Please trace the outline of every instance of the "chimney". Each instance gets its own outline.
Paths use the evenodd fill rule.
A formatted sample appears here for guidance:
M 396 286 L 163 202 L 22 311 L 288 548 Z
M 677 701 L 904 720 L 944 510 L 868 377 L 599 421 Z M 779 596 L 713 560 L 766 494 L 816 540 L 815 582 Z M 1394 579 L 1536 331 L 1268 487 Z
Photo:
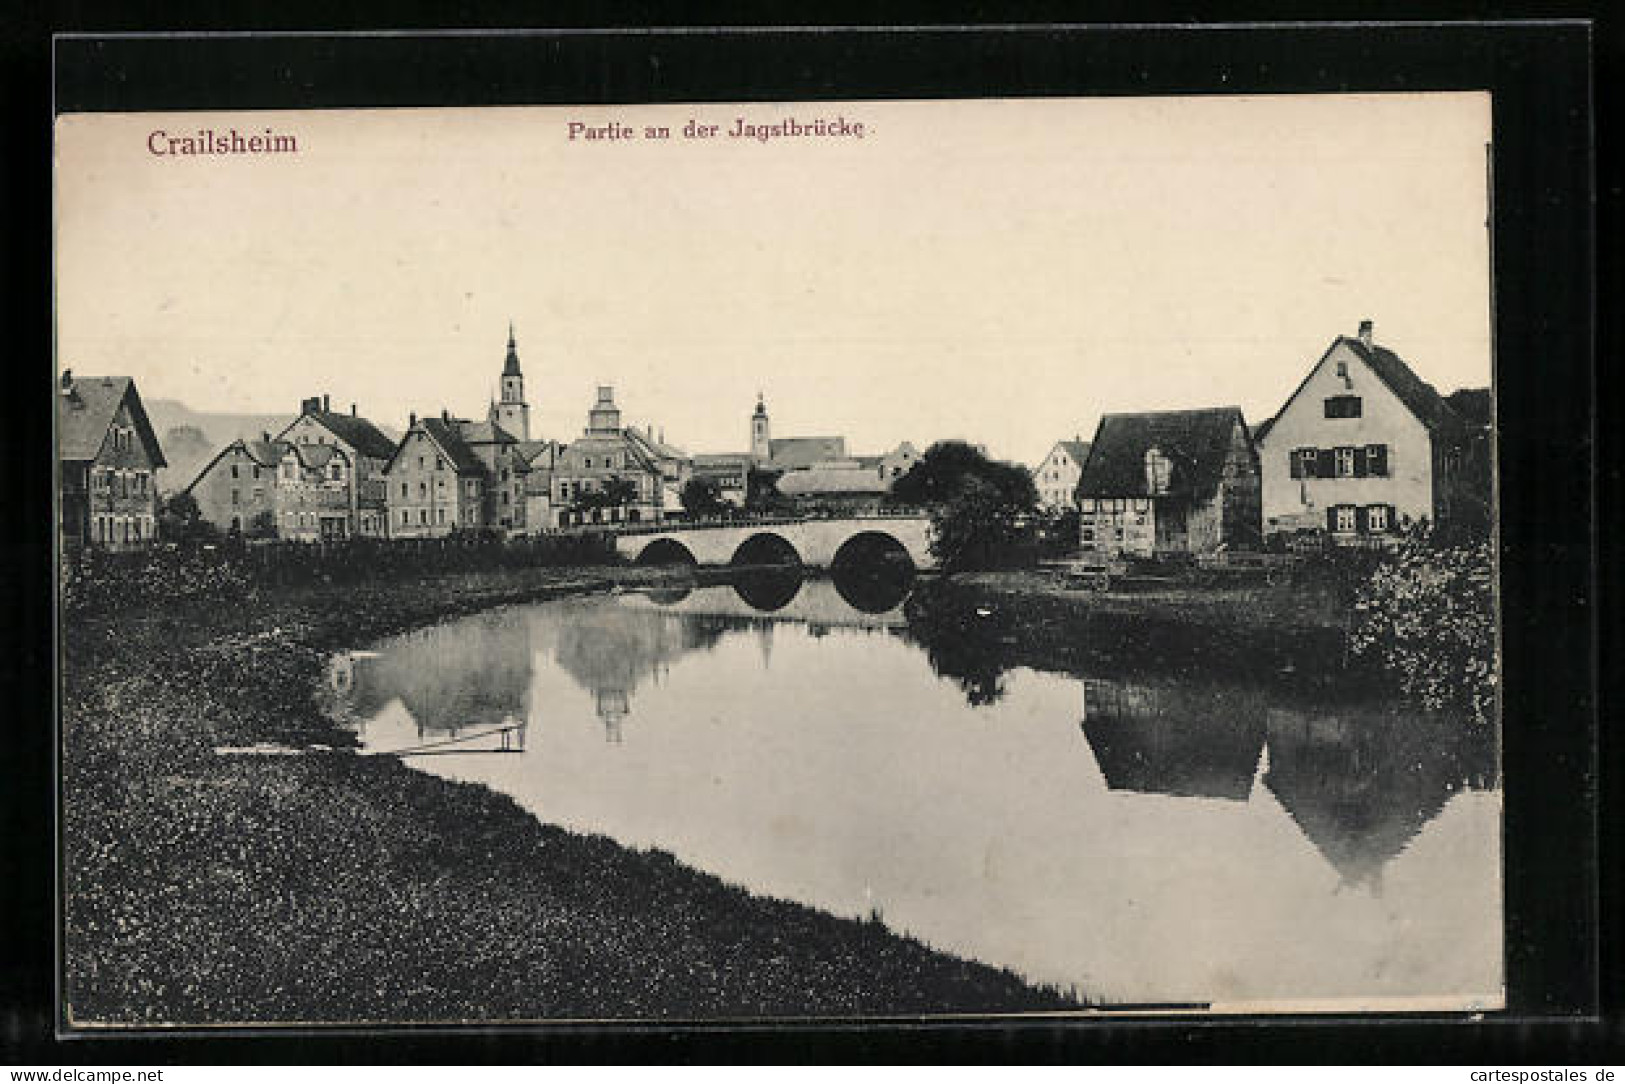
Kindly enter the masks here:
M 409 412 L 409 428 L 416 426 L 418 420 L 415 411 Z
M 442 421 L 449 424 L 451 419 L 448 408 L 443 408 L 442 413 Z
M 325 392 L 322 396 L 322 409 L 324 413 L 330 410 L 329 396 Z
M 1368 319 L 1361 321 L 1359 325 L 1358 336 L 1364 347 L 1370 349 L 1373 344 L 1373 322 Z
M 71 368 L 63 370 L 61 377 L 61 390 L 66 393 L 71 391 L 73 386 L 73 381 Z
M 271 438 L 268 430 L 262 430 L 261 439 L 264 443 L 270 443 Z
M 356 405 L 353 401 L 350 405 L 350 413 L 352 417 L 357 416 L 357 409 Z

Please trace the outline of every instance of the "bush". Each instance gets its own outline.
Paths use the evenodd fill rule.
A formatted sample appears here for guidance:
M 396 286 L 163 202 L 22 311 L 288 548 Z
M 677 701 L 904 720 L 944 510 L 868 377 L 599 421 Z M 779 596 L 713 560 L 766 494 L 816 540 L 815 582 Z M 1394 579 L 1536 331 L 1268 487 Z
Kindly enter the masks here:
M 238 537 L 221 544 L 192 547 L 170 546 L 115 553 L 87 549 L 75 563 L 65 564 L 61 598 L 64 610 L 102 612 L 169 599 L 230 601 L 250 596 L 256 590 L 316 583 L 404 580 L 415 577 L 529 567 L 614 564 L 620 561 L 610 536 L 599 532 L 499 540 L 468 531 L 457 538 L 425 540 L 354 539 L 330 543 L 245 543 Z
M 1380 664 L 1397 681 L 1402 694 L 1429 710 L 1464 709 L 1480 724 L 1494 720 L 1497 679 L 1493 561 L 1489 545 L 1444 546 L 1420 531 L 1395 558 L 1378 565 L 1355 596 L 1349 645 L 1352 655 Z

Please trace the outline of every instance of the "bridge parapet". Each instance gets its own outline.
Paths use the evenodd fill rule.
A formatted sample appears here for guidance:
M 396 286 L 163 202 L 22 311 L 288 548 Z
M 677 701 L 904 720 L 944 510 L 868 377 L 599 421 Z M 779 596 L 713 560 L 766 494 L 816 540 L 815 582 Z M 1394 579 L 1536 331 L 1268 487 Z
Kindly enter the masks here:
M 662 539 L 681 547 L 698 565 L 729 565 L 742 546 L 759 535 L 775 536 L 790 546 L 805 567 L 830 568 L 843 546 L 862 535 L 878 535 L 899 545 L 918 568 L 935 567 L 935 559 L 930 551 L 930 520 L 923 513 L 898 513 L 819 518 L 764 517 L 760 519 L 643 525 L 620 531 L 615 538 L 616 550 L 633 561 Z

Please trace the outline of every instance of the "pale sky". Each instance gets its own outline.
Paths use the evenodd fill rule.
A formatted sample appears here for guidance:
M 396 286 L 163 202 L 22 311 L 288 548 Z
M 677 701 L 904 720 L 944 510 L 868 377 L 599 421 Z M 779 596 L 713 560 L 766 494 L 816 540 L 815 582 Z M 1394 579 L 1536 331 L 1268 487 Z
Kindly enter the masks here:
M 766 393 L 775 436 L 844 434 L 854 454 L 957 436 L 985 443 L 995 455 L 1032 463 L 1059 437 L 1090 436 L 1102 412 L 1237 404 L 1253 422 L 1272 415 L 1336 334 L 1354 334 L 1361 318 L 1442 392 L 1490 383 L 1485 147 L 1491 130 L 1488 94 L 1427 94 L 215 113 L 66 116 L 57 123 L 57 363 L 85 374 L 131 374 L 146 398 L 177 398 L 197 410 L 296 413 L 300 398 L 319 393 L 398 429 L 411 409 L 482 417 L 501 370 L 509 319 L 516 325 L 534 436 L 578 436 L 596 384 L 613 384 L 628 422 L 653 425 L 691 453 L 744 451 L 757 389 Z M 720 124 L 841 117 L 865 124 L 865 138 L 684 140 L 687 119 Z M 151 133 L 292 133 L 297 154 L 154 156 Z M 569 141 L 568 123 L 670 125 L 671 140 Z

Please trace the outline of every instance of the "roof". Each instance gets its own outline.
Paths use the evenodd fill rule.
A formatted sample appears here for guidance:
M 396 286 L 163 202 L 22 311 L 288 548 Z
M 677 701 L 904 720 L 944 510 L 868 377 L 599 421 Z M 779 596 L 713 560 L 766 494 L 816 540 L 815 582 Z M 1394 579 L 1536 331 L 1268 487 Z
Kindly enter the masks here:
M 634 426 L 628 426 L 626 431 L 630 438 L 642 443 L 649 452 L 656 458 L 672 459 L 684 459 L 689 457 L 682 449 L 659 440 L 655 439 L 647 429 L 640 429 Z
M 1273 428 L 1273 424 L 1297 397 L 1313 374 L 1333 351 L 1343 345 L 1361 359 L 1430 432 L 1454 436 L 1460 434 L 1464 427 L 1462 419 L 1431 385 L 1422 380 L 1406 362 L 1391 350 L 1374 344 L 1369 346 L 1359 337 L 1337 336 L 1274 416 L 1260 425 L 1255 435 L 1255 440 L 1263 440 Z
M 528 464 L 534 464 L 541 460 L 547 460 L 550 466 L 552 458 L 556 456 L 559 446 L 557 442 L 548 440 L 519 440 L 517 450 L 519 455 Z
M 1367 363 L 1412 412 L 1430 429 L 1459 428 L 1460 419 L 1431 385 L 1422 380 L 1397 354 L 1381 346 L 1368 346 L 1358 338 L 1340 337 L 1340 341 L 1346 344 Z
M 469 444 L 492 443 L 519 443 L 517 438 L 492 421 L 480 421 L 458 420 L 455 423 L 463 440 Z
M 241 445 L 245 453 L 259 465 L 276 468 L 290 443 L 279 440 L 242 440 L 235 443 Z
M 459 474 L 484 474 L 484 466 L 462 437 L 458 422 L 430 416 L 419 420 L 418 424 L 443 451 Z
M 887 491 L 886 485 L 873 470 L 848 467 L 815 467 L 788 471 L 777 482 L 778 491 L 786 497 L 820 495 L 881 494 Z
M 790 469 L 810 466 L 815 463 L 845 457 L 845 438 L 840 436 L 817 436 L 774 439 L 770 441 L 770 462 L 775 466 Z
M 693 457 L 694 467 L 726 467 L 747 466 L 752 458 L 746 453 L 699 454 Z
M 507 345 L 507 349 L 502 376 L 522 376 L 512 327 L 510 327 L 510 334 Z
M 1087 460 L 1092 443 L 1080 440 L 1062 440 L 1057 442 L 1074 462 L 1081 466 Z
M 98 456 L 120 407 L 127 404 L 136 429 L 156 468 L 168 465 L 131 377 L 126 376 L 108 377 L 73 377 L 70 371 L 63 374 L 64 386 L 58 396 L 58 438 L 59 458 L 64 461 L 91 461 Z
M 316 420 L 363 456 L 370 458 L 388 460 L 393 457 L 397 445 L 368 419 L 355 415 L 326 410 L 306 410 L 301 417 L 308 416 Z
M 326 465 L 340 450 L 334 446 L 325 444 L 306 444 L 293 445 L 304 465 L 308 467 L 321 467 Z
M 1444 397 L 1445 401 L 1463 422 L 1482 428 L 1490 426 L 1492 420 L 1493 406 L 1490 389 L 1486 388 L 1462 388 Z
M 1204 719 L 1090 717 L 1080 725 L 1109 790 L 1243 801 L 1249 798 L 1266 736 L 1261 725 L 1245 722 L 1227 722 L 1212 726 Z
M 1100 497 L 1150 496 L 1145 467 L 1146 452 L 1155 447 L 1173 462 L 1168 494 L 1207 497 L 1217 490 L 1236 426 L 1246 427 L 1239 408 L 1233 406 L 1189 410 L 1110 414 L 1101 418 L 1077 488 L 1080 495 Z
M 1265 439 L 1275 423 L 1275 417 L 1272 417 L 1252 428 L 1252 431 L 1255 443 L 1261 443 Z

